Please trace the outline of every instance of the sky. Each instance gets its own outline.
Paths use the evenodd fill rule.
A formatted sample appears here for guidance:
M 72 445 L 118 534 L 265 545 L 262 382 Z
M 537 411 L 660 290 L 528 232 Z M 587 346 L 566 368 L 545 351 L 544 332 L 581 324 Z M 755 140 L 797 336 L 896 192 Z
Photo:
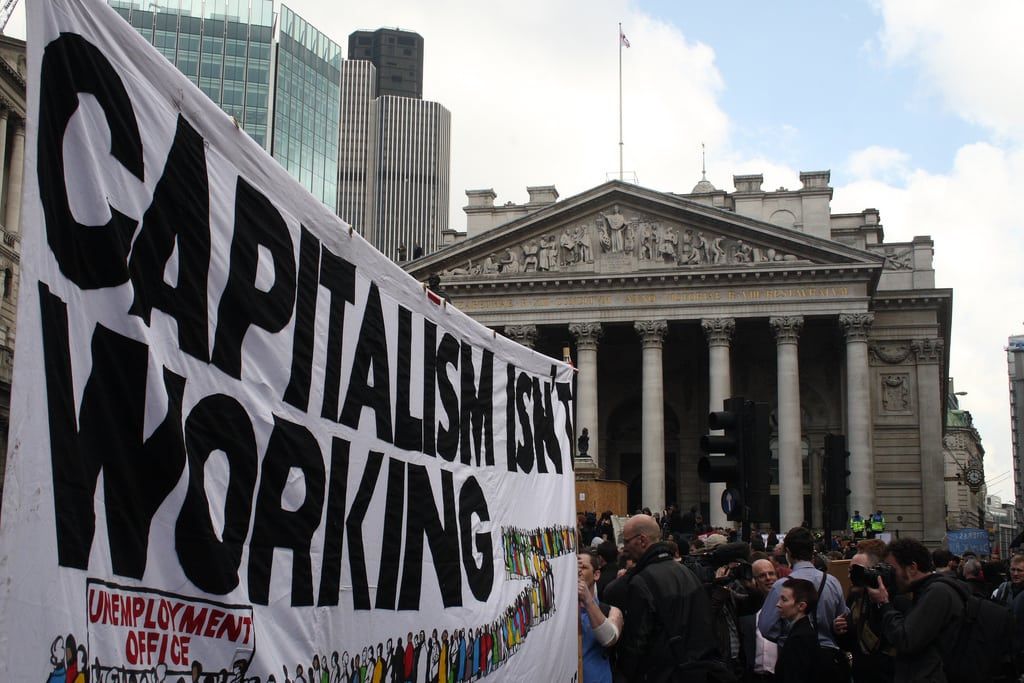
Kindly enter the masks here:
M 1006 346 L 1007 335 L 1024 333 L 1024 288 L 1019 265 L 1024 249 L 1014 183 L 1024 179 L 1024 89 L 1019 86 L 1024 44 L 1016 35 L 1024 24 L 1024 4 L 1014 0 L 865 0 L 836 3 L 782 1 L 770 3 L 657 0 L 376 0 L 372 2 L 292 0 L 287 5 L 344 47 L 352 30 L 396 27 L 421 33 L 425 41 L 424 97 L 444 104 L 452 113 L 451 228 L 464 229 L 465 189 L 494 188 L 498 203 L 527 201 L 526 186 L 554 184 L 564 199 L 617 176 L 619 165 L 619 22 L 631 46 L 621 50 L 624 169 L 642 185 L 658 190 L 688 193 L 701 176 L 701 144 L 706 146 L 708 180 L 731 192 L 733 174 L 764 173 L 764 189 L 799 188 L 798 172 L 830 169 L 834 213 L 878 208 L 889 243 L 929 234 L 935 241 L 936 286 L 954 289 L 950 374 L 983 439 L 989 492 L 1013 502 Z M 6 28 L 9 35 L 24 37 L 23 0 Z

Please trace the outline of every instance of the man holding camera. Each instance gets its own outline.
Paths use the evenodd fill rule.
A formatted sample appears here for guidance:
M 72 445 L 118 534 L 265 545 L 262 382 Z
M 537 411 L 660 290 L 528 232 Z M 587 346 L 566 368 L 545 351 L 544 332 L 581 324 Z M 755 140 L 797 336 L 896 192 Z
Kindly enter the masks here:
M 615 605 L 624 611 L 625 623 L 617 648 L 617 668 L 630 681 L 667 681 L 679 664 L 707 659 L 715 650 L 711 626 L 711 614 L 708 596 L 700 582 L 690 569 L 675 561 L 673 555 L 660 540 L 661 530 L 658 522 L 648 515 L 634 515 L 623 526 L 623 556 L 635 560 L 636 567 L 618 581 L 625 582 L 623 589 L 614 591 L 622 604 Z
M 886 544 L 878 539 L 861 540 L 857 545 L 857 552 L 851 560 L 849 573 L 852 586 L 847 604 L 850 609 L 849 614 L 838 616 L 833 623 L 833 629 L 837 637 L 837 643 L 845 650 L 852 653 L 852 676 L 855 683 L 884 683 L 893 680 L 894 652 L 881 634 L 880 625 L 872 620 L 872 604 L 866 589 L 877 584 L 877 577 L 892 573 L 887 567 L 880 564 L 886 553 Z
M 894 681 L 946 681 L 943 669 L 943 653 L 953 647 L 964 608 L 963 599 L 945 579 L 934 572 L 931 554 L 924 545 L 915 539 L 903 538 L 890 543 L 887 548 L 886 562 L 892 567 L 892 581 L 894 588 L 903 593 L 913 593 L 913 602 L 905 613 L 892 606 L 889 589 L 881 576 L 877 576 L 875 585 L 866 588 L 872 602 L 879 607 L 883 636 L 895 647 Z

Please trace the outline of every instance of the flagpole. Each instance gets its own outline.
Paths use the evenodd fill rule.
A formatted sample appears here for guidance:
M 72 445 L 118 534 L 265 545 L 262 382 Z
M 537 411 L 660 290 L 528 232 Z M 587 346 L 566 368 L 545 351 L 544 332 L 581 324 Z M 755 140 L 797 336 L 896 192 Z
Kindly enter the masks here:
M 622 63 L 623 35 L 620 21 L 619 26 L 619 32 L 618 40 L 619 46 L 619 127 L 620 137 L 619 141 L 620 171 L 620 181 L 622 181 L 624 176 L 623 167 L 623 116 L 622 93 Z

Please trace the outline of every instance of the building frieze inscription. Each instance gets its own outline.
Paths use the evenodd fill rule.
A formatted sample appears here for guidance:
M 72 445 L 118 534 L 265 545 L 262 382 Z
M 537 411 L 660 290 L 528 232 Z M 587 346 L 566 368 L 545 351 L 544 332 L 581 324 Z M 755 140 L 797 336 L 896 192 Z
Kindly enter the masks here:
M 658 267 L 749 265 L 800 260 L 798 256 L 780 251 L 774 247 L 750 243 L 743 240 L 662 220 L 637 212 L 625 214 L 616 205 L 610 212 L 597 215 L 528 239 L 475 259 L 470 259 L 463 265 L 453 265 L 441 272 L 442 277 L 449 280 L 473 277 L 493 277 L 526 273 L 589 272 L 611 269 L 618 271 Z
M 842 286 L 812 287 L 751 288 L 626 293 L 537 294 L 529 293 L 512 296 L 473 298 L 463 299 L 453 292 L 456 306 L 466 312 L 486 310 L 536 309 L 551 309 L 597 307 L 651 306 L 699 303 L 756 303 L 779 300 L 825 299 L 837 299 L 847 297 L 851 294 L 849 287 Z

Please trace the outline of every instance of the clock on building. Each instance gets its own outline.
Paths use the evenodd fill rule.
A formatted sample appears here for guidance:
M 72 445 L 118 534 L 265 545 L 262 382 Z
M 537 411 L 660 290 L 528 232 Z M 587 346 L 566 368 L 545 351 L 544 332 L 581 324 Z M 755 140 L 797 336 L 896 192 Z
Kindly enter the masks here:
M 965 478 L 968 485 L 973 491 L 979 491 L 984 481 L 984 472 L 978 465 L 972 465 L 967 468 L 965 472 Z

